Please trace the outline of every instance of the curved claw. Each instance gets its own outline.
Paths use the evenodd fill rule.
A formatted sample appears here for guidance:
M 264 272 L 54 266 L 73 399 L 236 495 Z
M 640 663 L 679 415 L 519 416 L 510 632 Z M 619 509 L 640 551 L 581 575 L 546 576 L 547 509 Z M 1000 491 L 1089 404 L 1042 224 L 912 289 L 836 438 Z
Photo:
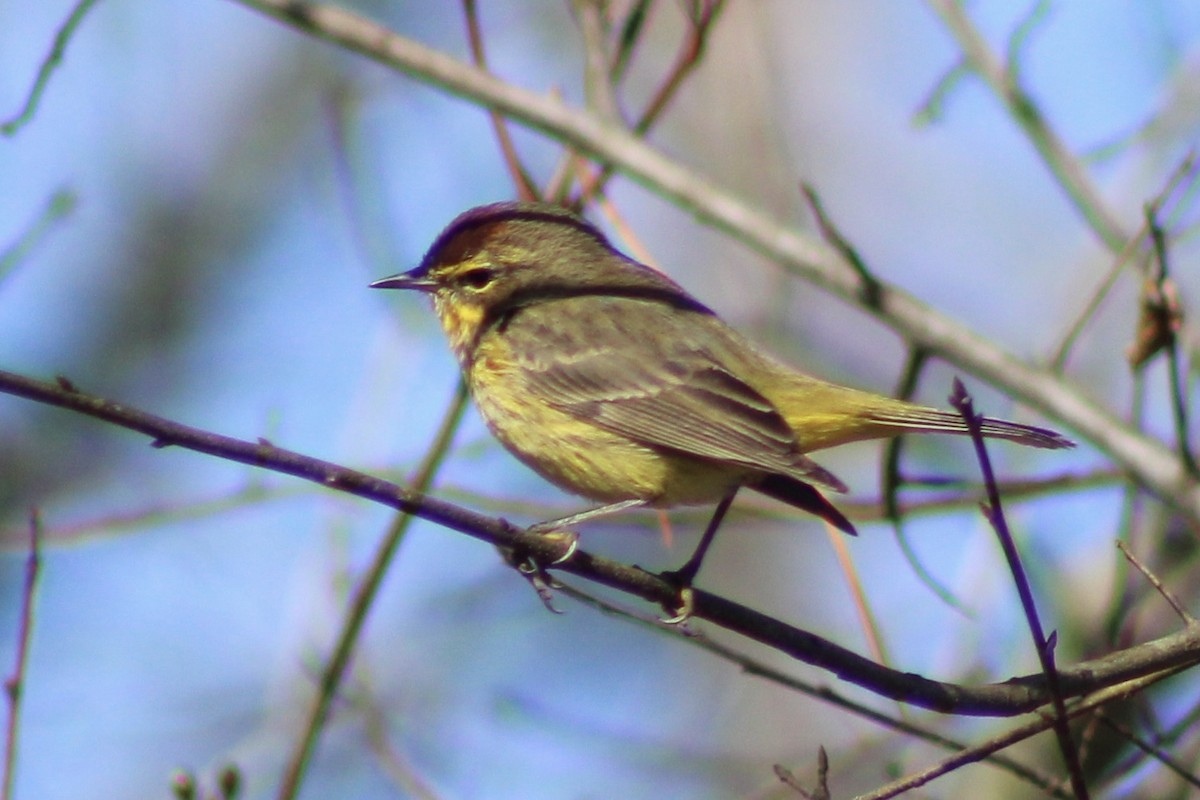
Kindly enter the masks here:
M 545 607 L 554 614 L 564 613 L 553 605 L 553 590 L 562 586 L 547 573 L 547 568 L 563 564 L 571 559 L 578 550 L 579 535 L 571 530 L 552 531 L 539 534 L 551 542 L 561 545 L 561 551 L 547 564 L 523 550 L 515 550 L 507 548 L 499 548 L 506 562 L 528 581 Z
M 580 537 L 578 533 L 568 530 L 555 530 L 540 534 L 544 537 L 557 543 L 565 543 L 563 552 L 550 562 L 549 566 L 556 566 L 568 562 L 575 554 L 578 549 Z
M 556 614 L 565 613 L 553 604 L 553 590 L 562 586 L 551 578 L 542 566 L 532 558 L 527 558 L 521 561 L 512 562 L 516 571 L 529 582 L 530 586 L 534 589 L 539 599 L 547 610 Z
M 695 599 L 693 590 L 689 585 L 679 588 L 678 603 L 673 609 L 667 609 L 675 613 L 669 617 L 659 617 L 662 623 L 668 625 L 683 625 L 690 619 L 695 609 Z

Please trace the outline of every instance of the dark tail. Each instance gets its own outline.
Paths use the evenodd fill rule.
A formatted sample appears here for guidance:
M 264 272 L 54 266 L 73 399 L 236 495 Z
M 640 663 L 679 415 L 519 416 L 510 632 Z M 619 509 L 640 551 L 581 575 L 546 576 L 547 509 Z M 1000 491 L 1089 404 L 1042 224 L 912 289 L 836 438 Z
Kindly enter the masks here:
M 808 483 L 783 475 L 773 474 L 748 487 L 773 498 L 820 517 L 835 527 L 852 536 L 856 536 L 857 532 L 848 519 L 816 489 Z

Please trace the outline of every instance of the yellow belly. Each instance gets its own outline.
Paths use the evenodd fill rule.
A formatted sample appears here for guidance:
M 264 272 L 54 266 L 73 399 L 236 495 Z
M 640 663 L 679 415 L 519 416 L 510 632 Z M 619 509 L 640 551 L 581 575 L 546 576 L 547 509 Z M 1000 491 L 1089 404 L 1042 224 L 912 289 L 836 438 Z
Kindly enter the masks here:
M 660 507 L 716 502 L 748 476 L 749 472 L 726 465 L 651 448 L 542 403 L 528 402 L 519 371 L 506 369 L 485 352 L 479 352 L 469 380 L 475 402 L 492 433 L 513 454 L 547 480 L 561 488 L 596 501 L 607 503 L 635 499 Z

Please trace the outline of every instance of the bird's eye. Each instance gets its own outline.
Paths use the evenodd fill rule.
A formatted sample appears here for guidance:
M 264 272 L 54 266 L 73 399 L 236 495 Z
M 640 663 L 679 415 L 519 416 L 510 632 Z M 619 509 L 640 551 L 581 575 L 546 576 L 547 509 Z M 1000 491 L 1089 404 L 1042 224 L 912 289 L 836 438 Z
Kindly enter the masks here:
M 460 275 L 459 279 L 462 285 L 469 288 L 479 290 L 484 288 L 490 284 L 494 278 L 494 270 L 484 267 L 479 267 L 468 270 Z

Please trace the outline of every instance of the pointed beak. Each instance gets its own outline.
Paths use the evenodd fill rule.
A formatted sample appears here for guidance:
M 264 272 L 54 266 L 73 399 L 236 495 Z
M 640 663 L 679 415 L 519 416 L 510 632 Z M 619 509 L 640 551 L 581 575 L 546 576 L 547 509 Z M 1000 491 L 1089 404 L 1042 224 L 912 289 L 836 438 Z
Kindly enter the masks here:
M 368 287 L 380 289 L 400 289 L 415 290 L 428 293 L 436 290 L 438 284 L 429 278 L 418 268 L 413 270 L 388 277 L 372 282 Z

